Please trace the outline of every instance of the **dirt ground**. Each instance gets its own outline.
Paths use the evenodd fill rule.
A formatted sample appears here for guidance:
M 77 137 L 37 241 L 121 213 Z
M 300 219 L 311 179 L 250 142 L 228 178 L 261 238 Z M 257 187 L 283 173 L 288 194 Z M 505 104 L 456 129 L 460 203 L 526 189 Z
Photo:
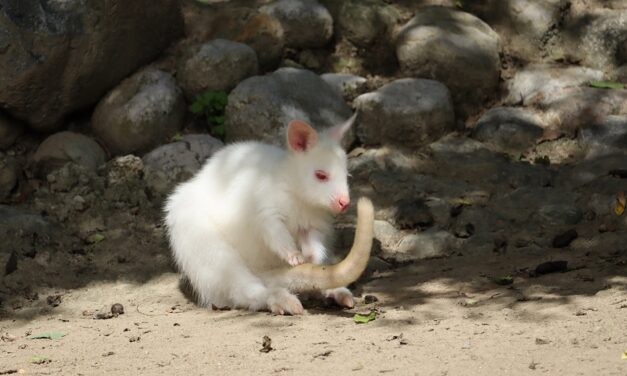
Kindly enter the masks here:
M 186 298 L 179 288 L 177 274 L 166 268 L 142 282 L 121 274 L 112 279 L 99 275 L 76 289 L 42 287 L 36 291 L 41 297 L 3 316 L 0 326 L 3 338 L 0 344 L 0 374 L 67 375 L 141 374 L 146 375 L 197 374 L 227 375 L 242 374 L 311 375 L 327 374 L 470 375 L 518 375 L 538 373 L 553 375 L 627 375 L 627 360 L 621 360 L 621 354 L 627 350 L 627 279 L 624 272 L 626 256 L 573 255 L 570 251 L 560 251 L 551 256 L 569 261 L 575 270 L 532 278 L 522 272 L 514 275 L 513 285 L 499 286 L 485 277 L 512 272 L 512 266 L 531 266 L 544 259 L 543 254 L 472 255 L 422 261 L 413 265 L 367 276 L 365 284 L 357 284 L 358 306 L 351 310 L 343 310 L 308 299 L 305 316 L 285 317 L 239 311 L 215 311 L 197 307 Z M 121 303 L 125 308 L 125 314 L 109 319 L 93 319 L 95 311 L 106 312 L 112 303 Z M 366 312 L 376 307 L 377 319 L 362 325 L 353 321 L 354 312 Z M 45 332 L 60 332 L 66 335 L 58 340 L 27 338 Z M 60 295 L 61 303 L 55 307 L 42 297 Z M 264 335 L 270 337 L 272 350 L 261 352 Z M 366 304 L 363 297 L 368 294 L 377 296 L 378 302 Z M 43 364 L 33 364 L 34 356 L 46 357 Z

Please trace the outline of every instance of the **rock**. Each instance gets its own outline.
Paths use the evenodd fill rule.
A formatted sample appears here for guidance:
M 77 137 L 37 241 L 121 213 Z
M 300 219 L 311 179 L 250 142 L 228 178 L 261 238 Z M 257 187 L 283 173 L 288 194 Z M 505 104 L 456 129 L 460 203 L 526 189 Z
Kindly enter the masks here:
M 349 0 L 342 2 L 337 19 L 337 27 L 339 34 L 347 39 L 356 46 L 363 47 L 369 47 L 379 39 L 389 41 L 394 28 L 400 17 L 399 12 L 392 6 L 380 0 Z
M 119 185 L 123 185 L 130 181 L 141 179 L 144 169 L 144 165 L 142 159 L 134 155 L 127 155 L 123 156 L 117 157 L 109 161 L 107 175 L 107 182 L 109 186 Z
M 556 31 L 563 13 L 568 9 L 568 2 L 563 0 L 546 0 L 542 1 L 528 0 L 510 0 L 506 2 L 499 0 L 488 0 L 486 1 L 473 1 L 464 3 L 464 9 L 476 15 L 493 27 L 499 34 L 502 39 L 503 43 L 511 54 L 529 59 L 541 57 L 549 47 L 549 43 Z
M 581 146 L 586 152 L 588 159 L 620 152 L 627 153 L 627 115 L 616 115 L 614 116 L 608 116 L 603 123 L 582 128 L 579 133 L 578 140 Z
M 402 237 L 402 235 L 393 225 L 386 221 L 380 220 L 375 220 L 374 225 L 374 229 L 375 239 L 381 243 L 381 248 L 386 251 L 393 249 L 398 243 L 398 242 Z
M 320 76 L 323 80 L 339 93 L 347 100 L 351 100 L 358 95 L 363 93 L 365 91 L 367 84 L 366 78 L 357 75 L 337 73 L 325 73 Z
M 268 14 L 276 18 L 280 21 L 285 33 L 285 43 L 287 47 L 296 48 L 296 49 L 322 47 L 328 43 L 333 33 L 333 20 L 328 10 L 315 0 L 279 0 L 271 3 L 260 8 L 261 12 Z
M 395 222 L 396 226 L 402 229 L 409 229 L 429 227 L 435 222 L 428 206 L 421 200 L 413 198 L 401 200 L 397 203 L 397 209 L 395 213 Z
M 7 249 L 2 249 L 0 252 L 0 275 L 4 277 L 4 276 L 8 275 L 17 270 L 18 264 L 18 259 L 16 251 L 10 251 Z
M 145 152 L 160 144 L 182 127 L 186 111 L 183 96 L 174 79 L 169 73 L 153 69 L 147 69 L 139 72 L 125 80 L 102 99 L 96 108 L 92 120 L 92 127 L 94 132 L 107 146 L 114 155 Z
M 570 189 L 587 184 L 589 190 L 595 182 L 599 182 L 601 187 L 595 187 L 595 189 L 603 188 L 600 192 L 604 192 L 607 190 L 614 190 L 614 188 L 607 180 L 601 181 L 602 178 L 608 176 L 610 171 L 620 169 L 624 169 L 627 164 L 627 153 L 615 153 L 601 156 L 584 161 L 572 167 L 572 169 L 564 170 L 558 183 Z
M 209 42 L 189 48 L 178 62 L 177 79 L 187 98 L 191 101 L 198 95 L 207 90 L 222 91 L 228 92 L 244 79 L 257 74 L 258 66 L 257 58 L 254 50 L 247 45 L 222 39 L 216 39 Z
M 0 200 L 8 197 L 16 186 L 18 182 L 19 167 L 16 162 L 10 159 L 4 160 L 0 159 Z
M 4 205 L 0 205 L 0 240 L 0 249 L 7 249 L 1 244 L 2 240 L 8 239 L 9 235 L 25 235 L 30 234 L 49 235 L 52 231 L 52 225 L 40 215 L 11 206 Z
M 0 150 L 6 149 L 13 145 L 16 140 L 22 133 L 22 128 L 14 121 L 10 119 L 5 115 L 0 112 Z
M 157 6 L 151 1 L 126 1 L 104 0 L 99 2 L 81 1 L 55 1 L 43 3 L 35 0 L 5 1 L 0 9 L 0 75 L 0 102 L 5 110 L 16 118 L 25 121 L 35 130 L 50 131 L 58 127 L 65 115 L 93 104 L 122 79 L 141 66 L 151 61 L 160 54 L 162 50 L 182 34 L 183 27 L 178 0 L 164 0 Z
M 54 134 L 45 139 L 39 146 L 32 159 L 35 164 L 37 172 L 40 176 L 44 176 L 68 162 L 72 162 L 83 166 L 87 169 L 95 172 L 98 167 L 106 162 L 106 157 L 104 152 L 100 145 L 91 138 L 85 135 L 68 131 L 62 131 Z
M 145 155 L 142 159 L 145 169 L 145 179 L 149 188 L 151 188 L 155 193 L 164 194 L 168 193 L 175 184 L 190 177 L 199 170 L 207 158 L 211 157 L 216 151 L 223 147 L 223 143 L 209 135 L 204 134 L 184 135 L 180 140 L 160 146 Z
M 561 66 L 553 64 L 531 64 L 519 70 L 513 78 L 506 83 L 506 88 L 508 92 L 505 102 L 509 104 L 522 104 L 527 106 L 540 100 L 549 100 L 562 90 L 562 89 L 581 86 L 591 81 L 602 80 L 605 74 L 601 71 L 585 67 L 571 66 Z
M 557 204 L 549 204 L 541 205 L 538 210 L 537 217 L 541 223 L 551 225 L 561 226 L 562 225 L 577 225 L 583 218 L 583 211 L 573 203 L 559 203 Z
M 499 36 L 485 23 L 478 18 L 468 13 L 442 7 L 429 7 L 418 11 L 415 17 L 405 24 L 399 32 L 396 43 L 396 54 L 403 74 L 415 77 L 434 79 L 442 82 L 450 89 L 455 103 L 464 113 L 474 111 L 474 107 L 493 97 L 498 88 L 500 71 L 500 45 Z
M 414 261 L 423 259 L 448 256 L 457 246 L 457 241 L 453 235 L 445 231 L 439 230 L 430 230 L 425 232 L 405 236 L 400 242 L 394 253 L 390 254 L 390 257 L 399 262 Z M 385 254 L 383 256 L 389 256 Z
M 570 229 L 565 232 L 559 234 L 554 237 L 552 244 L 554 248 L 562 248 L 566 247 L 574 240 L 578 237 L 578 232 L 574 229 Z
M 320 129 L 339 124 L 349 118 L 351 114 L 351 110 L 345 103 L 342 97 L 317 75 L 309 71 L 292 68 L 282 68 L 272 73 L 264 76 L 257 76 L 246 79 L 241 83 L 230 93 L 226 109 L 225 130 L 227 142 L 242 140 L 260 140 L 278 145 L 282 145 L 284 141 L 284 130 L 290 120 L 299 119 L 306 121 L 316 128 Z M 352 143 L 352 136 L 344 138 L 345 145 Z
M 211 7 L 206 7 L 195 2 L 187 2 L 183 3 L 183 12 L 186 23 L 186 31 L 187 35 L 201 41 L 219 38 L 226 39 L 245 44 L 255 50 L 261 70 L 266 71 L 277 67 L 282 57 L 285 43 L 284 30 L 279 20 L 272 16 L 247 7 L 228 7 L 217 10 Z M 211 25 L 210 29 L 206 25 Z
M 590 6 L 580 1 L 581 5 L 574 4 L 563 21 L 563 31 L 560 36 L 559 43 L 555 44 L 558 50 L 552 53 L 556 57 L 565 57 L 571 61 L 580 61 L 584 65 L 605 71 L 611 74 L 616 70 L 621 63 L 617 58 L 617 54 L 620 48 L 620 44 L 624 41 L 627 34 L 627 8 L 622 5 L 615 9 L 604 9 L 600 6 Z
M 501 151 L 514 152 L 523 152 L 534 146 L 543 134 L 542 119 L 531 111 L 519 108 L 503 107 L 495 107 L 486 112 L 478 121 L 472 131 L 472 137 L 485 143 L 492 145 Z
M 370 145 L 382 143 L 388 143 L 412 148 L 416 148 L 433 141 L 447 133 L 454 130 L 455 122 L 453 107 L 450 94 L 447 88 L 437 81 L 422 79 L 400 79 L 385 85 L 374 92 L 363 94 L 355 99 L 354 104 L 360 113 L 359 120 L 358 136 L 363 143 Z

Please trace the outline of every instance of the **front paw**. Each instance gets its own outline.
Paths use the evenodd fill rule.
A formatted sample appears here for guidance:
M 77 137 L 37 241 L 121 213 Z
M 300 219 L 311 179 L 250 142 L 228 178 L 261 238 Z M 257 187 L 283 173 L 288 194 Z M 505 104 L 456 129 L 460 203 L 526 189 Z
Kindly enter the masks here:
M 298 252 L 294 252 L 294 253 L 289 254 L 286 259 L 289 265 L 294 266 L 296 266 L 304 263 L 305 259 L 302 253 Z
M 325 291 L 324 294 L 326 298 L 332 298 L 339 306 L 347 308 L 354 308 L 354 299 L 352 293 L 345 287 L 340 288 L 330 289 Z

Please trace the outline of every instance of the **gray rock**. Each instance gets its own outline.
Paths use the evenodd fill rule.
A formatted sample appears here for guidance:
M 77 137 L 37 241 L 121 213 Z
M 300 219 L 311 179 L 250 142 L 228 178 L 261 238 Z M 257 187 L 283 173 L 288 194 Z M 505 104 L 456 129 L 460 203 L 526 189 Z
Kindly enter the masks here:
M 541 205 L 536 216 L 541 223 L 555 226 L 566 225 L 577 225 L 583 218 L 583 211 L 573 203 L 565 203 L 563 204 L 549 204 Z
M 368 47 L 380 39 L 388 41 L 396 24 L 400 18 L 400 14 L 394 7 L 379 0 L 349 0 L 342 2 L 337 19 L 337 27 L 339 34 L 347 39 L 356 46 L 363 47 Z
M 357 75 L 337 73 L 325 73 L 320 76 L 322 79 L 339 93 L 346 99 L 351 100 L 358 95 L 363 93 L 365 91 L 367 84 L 366 78 Z
M 52 225 L 40 215 L 32 212 L 23 210 L 16 207 L 4 205 L 0 205 L 0 239 L 2 239 L 9 235 L 24 235 L 37 233 L 42 235 L 49 234 L 52 230 Z
M 37 172 L 40 176 L 44 176 L 67 163 L 72 162 L 83 166 L 90 171 L 95 171 L 101 165 L 105 163 L 106 159 L 105 153 L 98 143 L 86 135 L 68 131 L 62 131 L 54 134 L 45 139 L 39 146 L 32 159 L 35 165 Z
M 497 107 L 489 110 L 479 119 L 472 132 L 472 137 L 476 139 L 491 145 L 502 151 L 513 152 L 521 152 L 533 147 L 543 134 L 542 122 L 539 116 L 535 115 L 532 111 L 519 108 Z
M 509 94 L 505 100 L 507 104 L 515 104 L 520 103 L 524 105 L 528 105 L 536 102 L 540 99 L 549 100 L 564 88 L 575 87 L 581 86 L 595 80 L 602 80 L 605 74 L 601 71 L 585 67 L 571 66 L 560 66 L 552 64 L 531 64 L 518 71 L 514 77 L 505 84 Z
M 392 258 L 397 262 L 411 261 L 446 256 L 450 254 L 458 247 L 459 243 L 457 239 L 451 234 L 445 231 L 435 229 L 416 234 L 411 234 L 404 237 L 399 243 L 396 250 L 389 255 L 384 253 L 384 258 Z
M 617 191 L 612 185 L 608 184 L 607 180 L 599 180 L 607 176 L 611 170 L 624 169 L 627 164 L 627 153 L 615 153 L 613 154 L 605 155 L 587 160 L 576 165 L 572 169 L 564 170 L 558 181 L 559 184 L 569 188 L 587 185 L 592 189 L 592 184 L 596 181 L 600 182 L 601 188 L 593 187 L 599 192 L 603 192 L 607 190 L 613 191 Z M 624 183 L 618 180 L 619 185 Z
M 494 28 L 499 34 L 509 51 L 516 56 L 521 56 L 530 58 L 542 56 L 551 37 L 559 24 L 561 15 L 567 2 L 563 0 L 545 0 L 541 1 L 529 0 L 509 0 L 505 2 L 501 0 L 487 0 L 485 1 L 472 1 L 464 3 L 464 9 L 478 16 Z
M 375 220 L 374 225 L 374 233 L 375 239 L 379 241 L 381 245 L 382 250 L 387 251 L 393 250 L 398 244 L 398 241 L 402 238 L 403 234 L 398 231 L 393 225 L 386 221 L 380 220 Z
M 117 83 L 136 69 L 157 57 L 169 44 L 182 35 L 183 27 L 178 0 L 167 0 L 160 2 L 158 7 L 148 0 L 119 2 L 115 0 L 91 1 L 53 1 L 23 0 L 19 1 L 3 1 L 0 11 L 0 102 L 5 110 L 16 118 L 27 122 L 32 128 L 43 131 L 51 131 L 61 125 L 63 117 L 69 113 L 92 105 Z
M 209 40 L 219 38 L 226 39 L 245 44 L 255 50 L 261 70 L 266 71 L 276 68 L 282 58 L 285 45 L 284 31 L 280 21 L 272 16 L 247 7 L 225 7 L 221 9 L 217 9 L 200 5 L 193 2 L 183 2 L 183 11 L 186 21 L 187 35 L 194 36 L 201 40 Z
M 222 142 L 209 135 L 201 134 L 190 134 L 182 137 L 181 140 L 160 146 L 148 153 L 142 158 L 145 169 L 145 179 L 149 188 L 155 192 L 161 194 L 168 193 L 175 184 L 190 177 L 200 169 L 207 158 L 211 157 L 217 150 L 224 146 Z
M 9 196 L 17 184 L 18 181 L 19 167 L 15 161 L 10 159 L 4 160 L 0 159 L 0 199 L 3 199 Z
M 257 74 L 258 66 L 257 57 L 254 50 L 247 45 L 222 39 L 218 39 L 189 48 L 178 62 L 177 79 L 188 100 L 192 100 L 198 95 L 207 90 L 222 91 L 228 92 L 244 79 Z
M 437 81 L 422 79 L 400 79 L 383 86 L 374 92 L 363 94 L 355 99 L 354 104 L 360 113 L 359 120 L 358 136 L 363 143 L 371 145 L 382 143 L 387 143 L 415 148 L 435 140 L 454 129 L 455 123 L 453 107 L 450 94 L 447 88 Z
M 398 35 L 396 45 L 396 53 L 402 72 L 406 75 L 417 77 L 434 79 L 443 82 L 451 91 L 455 102 L 463 112 L 473 112 L 475 106 L 494 96 L 498 87 L 500 67 L 499 53 L 500 49 L 499 36 L 485 23 L 478 18 L 468 13 L 444 7 L 428 7 L 417 12 L 416 16 L 403 26 Z
M 290 120 L 297 119 L 306 121 L 316 128 L 320 129 L 339 124 L 351 116 L 351 111 L 344 101 L 342 97 L 317 75 L 309 71 L 292 68 L 282 68 L 272 73 L 264 76 L 257 76 L 247 79 L 238 85 L 230 94 L 226 110 L 225 131 L 227 141 L 250 140 L 260 140 L 282 146 L 284 142 L 284 130 Z M 345 138 L 345 144 L 349 144 L 353 141 L 351 136 Z
M 578 207 L 576 203 L 576 196 L 564 189 L 560 189 L 545 187 L 524 186 L 492 200 L 490 204 L 492 209 L 496 214 L 505 219 L 520 224 L 525 224 L 532 222 L 536 224 L 549 225 L 553 226 L 560 225 L 572 225 L 578 223 L 583 217 L 583 212 Z
M 10 119 L 5 115 L 0 112 L 0 150 L 6 149 L 13 145 L 16 140 L 22 133 L 22 128 L 14 121 Z
M 627 115 L 616 115 L 614 116 L 608 116 L 603 123 L 582 128 L 579 133 L 578 138 L 579 144 L 585 149 L 587 158 L 594 158 L 605 155 L 622 152 L 627 153 Z
M 160 144 L 182 127 L 186 111 L 183 96 L 174 79 L 169 73 L 153 69 L 147 69 L 139 72 L 125 80 L 102 99 L 96 108 L 92 120 L 92 127 L 94 132 L 107 146 L 114 155 L 133 153 L 143 153 Z
M 557 46 L 560 50 L 554 53 L 559 53 L 573 60 L 578 60 L 583 65 L 603 70 L 612 73 L 621 63 L 617 58 L 618 51 L 627 33 L 627 9 L 624 5 L 620 8 L 614 9 L 604 9 L 599 6 L 589 6 L 573 7 L 564 20 L 563 25 L 564 30 Z
M 275 17 L 280 21 L 285 33 L 285 43 L 287 47 L 298 48 L 309 48 L 322 47 L 328 43 L 333 33 L 333 20 L 328 10 L 315 0 L 279 0 L 271 3 L 260 8 L 260 11 Z

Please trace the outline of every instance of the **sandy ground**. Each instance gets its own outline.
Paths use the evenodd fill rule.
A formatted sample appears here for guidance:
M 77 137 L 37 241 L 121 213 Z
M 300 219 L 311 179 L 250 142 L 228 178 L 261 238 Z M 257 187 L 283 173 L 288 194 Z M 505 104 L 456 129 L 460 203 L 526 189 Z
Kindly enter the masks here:
M 315 300 L 306 301 L 307 314 L 295 317 L 281 317 L 262 312 L 216 311 L 197 307 L 186 298 L 178 287 L 178 275 L 167 271 L 143 282 L 97 281 L 73 290 L 40 289 L 41 296 L 62 292 L 62 304 L 53 308 L 42 298 L 15 311 L 0 322 L 3 339 L 0 343 L 0 374 L 79 375 L 141 374 L 146 375 L 200 374 L 224 375 L 249 374 L 305 375 L 335 374 L 462 375 L 626 375 L 627 361 L 620 357 L 627 348 L 627 278 L 625 274 L 626 255 L 575 255 L 568 251 L 554 252 L 550 257 L 568 260 L 575 270 L 532 278 L 522 272 L 514 273 L 514 283 L 509 286 L 498 286 L 486 277 L 512 272 L 512 265 L 522 268 L 546 259 L 546 255 L 532 254 L 453 256 L 449 258 L 422 261 L 413 265 L 369 276 L 354 289 L 360 297 L 356 309 L 346 310 L 326 306 Z M 123 303 L 126 313 L 103 321 L 92 318 L 96 310 L 106 311 L 112 303 Z M 377 319 L 367 324 L 356 324 L 353 319 L 354 312 L 365 312 L 377 307 Z M 65 333 L 62 339 L 28 339 L 29 335 L 53 331 Z M 270 336 L 272 351 L 261 353 L 263 336 Z M 363 297 L 368 294 L 376 296 L 379 302 L 365 304 Z M 33 364 L 33 356 L 46 357 L 44 364 Z

